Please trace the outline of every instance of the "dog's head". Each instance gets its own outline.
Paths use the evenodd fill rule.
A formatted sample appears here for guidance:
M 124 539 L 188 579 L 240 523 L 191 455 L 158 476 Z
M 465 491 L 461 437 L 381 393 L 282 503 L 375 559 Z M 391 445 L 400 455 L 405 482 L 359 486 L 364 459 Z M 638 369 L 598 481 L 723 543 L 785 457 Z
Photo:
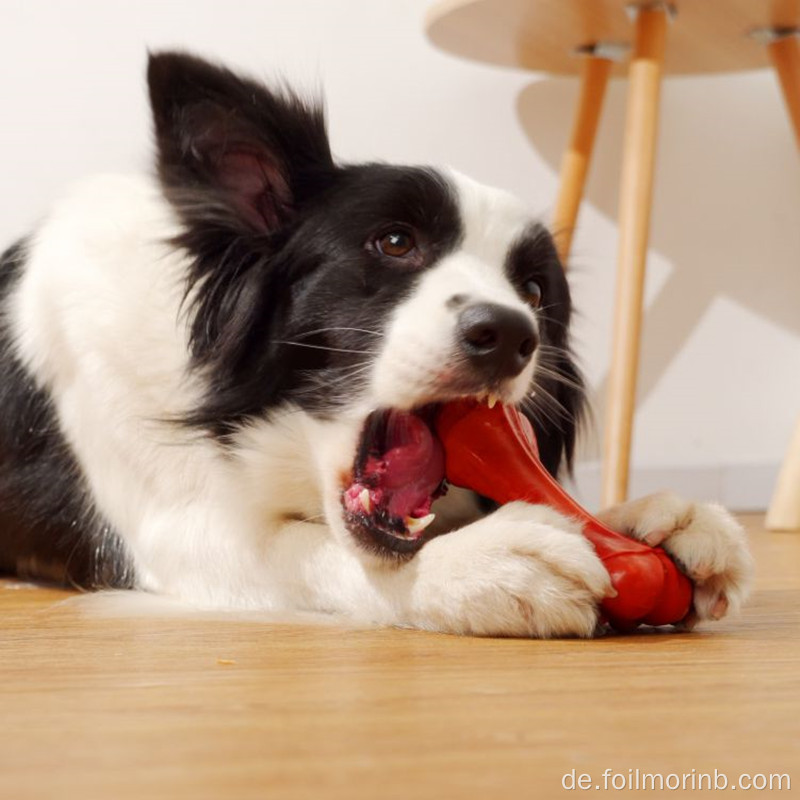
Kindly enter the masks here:
M 191 304 L 191 362 L 208 386 L 202 403 L 189 414 L 188 422 L 232 442 L 241 427 L 291 407 L 305 412 L 332 431 L 328 448 L 320 446 L 327 515 L 334 531 L 380 553 L 414 553 L 424 541 L 431 504 L 441 494 L 444 478 L 441 448 L 431 426 L 437 404 L 463 395 L 520 405 L 534 421 L 545 465 L 554 473 L 571 455 L 582 396 L 581 381 L 569 352 L 570 297 L 550 235 L 510 196 L 449 171 L 371 164 L 341 167 L 332 160 L 321 110 L 286 91 L 279 93 L 190 56 L 168 53 L 151 57 L 149 79 L 163 189 L 184 223 L 179 243 L 193 256 L 186 296 Z

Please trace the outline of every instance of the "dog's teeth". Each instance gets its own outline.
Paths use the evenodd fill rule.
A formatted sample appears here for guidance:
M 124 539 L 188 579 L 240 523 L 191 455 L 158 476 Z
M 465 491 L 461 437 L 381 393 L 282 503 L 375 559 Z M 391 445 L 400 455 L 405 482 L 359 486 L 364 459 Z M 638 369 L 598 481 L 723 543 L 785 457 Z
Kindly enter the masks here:
M 497 403 L 500 399 L 494 393 L 490 393 L 487 397 L 487 403 L 489 408 L 492 409 Z
M 368 514 L 372 513 L 372 508 L 370 495 L 368 490 L 369 489 L 365 488 L 360 492 L 359 497 L 363 510 Z
M 425 516 L 420 518 L 411 517 L 411 516 L 406 517 L 404 521 L 410 534 L 417 534 L 423 531 L 435 520 L 435 513 L 430 513 Z

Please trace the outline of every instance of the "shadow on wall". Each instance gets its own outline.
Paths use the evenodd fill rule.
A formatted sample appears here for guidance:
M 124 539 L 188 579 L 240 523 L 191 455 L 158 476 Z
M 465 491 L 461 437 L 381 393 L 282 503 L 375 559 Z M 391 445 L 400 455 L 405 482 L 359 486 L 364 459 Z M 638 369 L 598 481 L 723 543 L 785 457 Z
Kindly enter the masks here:
M 708 78 L 667 79 L 662 88 L 661 118 L 650 248 L 671 261 L 674 269 L 646 311 L 637 402 L 641 405 L 687 343 L 713 300 L 721 295 L 800 337 L 800 167 L 784 105 L 772 76 L 763 72 Z M 572 79 L 543 80 L 524 89 L 516 104 L 519 119 L 534 149 L 557 173 L 577 100 L 578 82 Z M 610 219 L 616 220 L 627 83 L 613 80 L 609 85 L 589 177 L 585 199 Z M 721 346 L 736 347 L 737 330 Z M 605 381 L 597 390 L 601 404 L 605 394 Z M 608 253 L 608 262 L 616 264 L 616 253 Z

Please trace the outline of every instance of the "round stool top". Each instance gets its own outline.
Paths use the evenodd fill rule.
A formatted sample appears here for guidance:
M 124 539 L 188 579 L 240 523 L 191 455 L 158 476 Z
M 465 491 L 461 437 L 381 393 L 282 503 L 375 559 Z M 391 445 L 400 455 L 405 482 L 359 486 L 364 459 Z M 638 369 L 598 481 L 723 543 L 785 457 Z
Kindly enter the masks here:
M 573 74 L 580 70 L 581 59 L 574 55 L 575 48 L 598 43 L 632 43 L 635 28 L 625 8 L 633 4 L 628 0 L 443 0 L 429 10 L 426 22 L 427 35 L 440 48 L 462 57 L 504 66 L 512 66 L 559 74 Z M 765 45 L 746 34 L 757 28 L 788 28 L 800 26 L 800 0 L 670 0 L 677 13 L 667 32 L 665 72 L 675 74 L 709 73 L 748 70 L 766 67 L 769 63 Z

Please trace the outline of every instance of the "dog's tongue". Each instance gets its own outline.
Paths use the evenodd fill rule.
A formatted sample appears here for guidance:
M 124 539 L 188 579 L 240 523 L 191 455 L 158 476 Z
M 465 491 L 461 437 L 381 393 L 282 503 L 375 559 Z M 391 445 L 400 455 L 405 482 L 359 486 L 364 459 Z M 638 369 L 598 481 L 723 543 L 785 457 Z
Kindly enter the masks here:
M 442 444 L 423 420 L 415 414 L 391 411 L 385 421 L 385 452 L 377 459 L 370 457 L 367 462 L 365 472 L 370 475 L 374 487 L 385 492 L 388 497 L 387 509 L 390 515 L 400 517 L 425 515 L 430 511 L 430 501 L 443 480 L 445 460 Z
M 443 466 L 443 458 L 438 466 L 430 463 L 438 453 L 444 454 L 441 445 L 434 437 L 429 427 L 417 415 L 400 412 L 391 412 L 387 420 L 385 441 L 386 451 L 383 456 L 387 468 L 384 484 L 387 488 L 396 489 L 420 479 L 424 480 L 426 471 L 431 473 L 439 466 Z M 424 474 L 419 474 L 422 467 Z

